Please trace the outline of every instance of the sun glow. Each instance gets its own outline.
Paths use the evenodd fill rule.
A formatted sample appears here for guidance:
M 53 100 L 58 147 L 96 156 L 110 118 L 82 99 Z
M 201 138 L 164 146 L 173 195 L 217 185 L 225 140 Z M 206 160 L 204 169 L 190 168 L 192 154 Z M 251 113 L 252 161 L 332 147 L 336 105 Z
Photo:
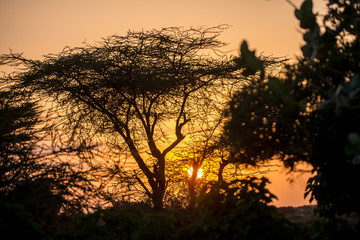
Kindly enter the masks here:
M 203 172 L 201 168 L 199 168 L 197 172 L 197 174 L 196 178 L 201 178 L 203 174 Z M 192 167 L 187 170 L 189 177 L 191 177 L 193 172 L 193 168 Z

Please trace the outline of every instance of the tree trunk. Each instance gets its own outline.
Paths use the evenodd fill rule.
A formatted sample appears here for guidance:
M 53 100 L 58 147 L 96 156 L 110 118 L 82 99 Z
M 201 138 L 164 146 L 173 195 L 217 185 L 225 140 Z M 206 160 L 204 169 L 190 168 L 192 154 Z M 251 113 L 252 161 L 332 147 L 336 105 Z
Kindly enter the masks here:
M 163 209 L 163 199 L 165 191 L 166 190 L 160 189 L 162 188 L 158 188 L 153 190 L 152 199 L 153 206 L 156 211 L 159 211 Z
M 195 179 L 194 179 L 191 177 L 188 182 L 189 192 L 190 200 L 188 208 L 190 209 L 194 209 L 196 204 L 196 199 L 197 201 L 196 197 L 195 186 Z
M 192 166 L 192 170 L 193 168 L 192 174 L 189 180 L 188 179 L 188 184 L 189 190 L 190 200 L 188 208 L 190 209 L 194 209 L 196 205 L 197 197 L 197 195 L 195 189 L 196 182 L 199 166 L 199 164 L 198 163 L 194 163 Z
M 223 172 L 225 167 L 227 166 L 228 162 L 227 162 L 223 160 L 224 161 L 220 162 L 220 164 L 218 174 L 218 182 L 222 182 L 224 181 L 223 176 Z

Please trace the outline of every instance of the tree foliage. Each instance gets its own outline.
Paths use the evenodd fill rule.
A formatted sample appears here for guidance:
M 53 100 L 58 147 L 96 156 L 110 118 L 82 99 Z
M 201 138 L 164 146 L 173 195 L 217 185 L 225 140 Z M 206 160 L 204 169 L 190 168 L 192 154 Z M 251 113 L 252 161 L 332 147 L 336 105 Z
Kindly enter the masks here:
M 49 136 L 51 132 L 51 123 L 44 120 L 37 102 L 32 100 L 26 93 L 11 85 L 1 82 L 0 97 L 0 201 L 21 204 L 32 216 L 34 220 L 47 227 L 46 232 L 55 231 L 59 224 L 60 219 L 83 211 L 91 206 L 90 200 L 96 203 L 96 192 L 92 181 L 91 168 L 69 162 L 64 160 L 65 156 L 75 159 L 82 149 L 62 145 L 60 150 L 58 145 L 54 146 Z
M 360 181 L 359 149 L 360 95 L 360 67 L 359 63 L 360 45 L 359 31 L 360 23 L 360 4 L 356 1 L 331 1 L 327 3 L 328 11 L 322 18 L 312 12 L 312 0 L 305 0 L 300 9 L 295 9 L 295 15 L 299 19 L 305 44 L 302 48 L 303 56 L 298 58 L 296 63 L 285 66 L 282 76 L 256 79 L 236 94 L 230 103 L 229 112 L 230 119 L 226 126 L 225 139 L 239 149 L 246 160 L 261 159 L 278 156 L 291 168 L 299 161 L 304 161 L 311 164 L 315 175 L 308 181 L 306 193 L 311 195 L 311 200 L 316 200 L 321 215 L 331 219 L 344 214 L 348 215 L 354 212 L 359 217 L 360 211 L 358 203 L 360 199 L 357 191 Z M 251 73 L 264 70 L 264 66 L 259 65 Z M 248 61 L 241 54 L 240 61 Z M 322 24 L 318 25 L 318 20 L 322 20 Z
M 296 226 L 279 214 L 274 206 L 268 206 L 276 197 L 266 189 L 266 184 L 270 182 L 265 178 L 248 177 L 243 179 L 233 181 L 229 183 L 221 182 L 217 182 L 208 188 L 204 188 L 200 198 L 201 200 L 198 208 L 199 220 L 183 228 L 180 232 L 179 239 L 275 239 L 300 239 L 300 235 Z
M 29 239 L 33 240 L 40 239 L 46 239 L 45 235 L 41 230 L 41 228 L 38 223 L 34 222 L 30 214 L 26 212 L 23 206 L 15 204 L 12 204 L 5 202 L 0 201 L 0 206 L 1 213 L 0 218 L 0 229 L 4 237 L 5 236 L 11 236 L 16 239 Z
M 77 221 L 72 230 L 67 233 L 59 233 L 57 236 L 58 239 L 89 239 L 93 240 L 98 239 L 127 239 L 136 240 L 141 239 L 158 240 L 162 239 L 167 240 L 175 239 L 176 233 L 174 224 L 175 220 L 172 215 L 164 213 L 155 213 L 150 211 L 148 212 L 136 206 L 131 207 L 115 208 L 103 210 L 99 210 L 90 214 L 80 216 Z

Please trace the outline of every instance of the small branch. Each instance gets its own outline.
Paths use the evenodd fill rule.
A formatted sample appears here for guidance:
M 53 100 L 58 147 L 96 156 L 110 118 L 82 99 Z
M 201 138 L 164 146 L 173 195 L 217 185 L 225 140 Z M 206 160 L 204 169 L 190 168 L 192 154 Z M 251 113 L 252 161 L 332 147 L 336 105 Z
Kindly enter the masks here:
M 284 0 L 287 2 L 293 7 L 296 9 L 297 9 L 296 5 L 292 2 L 289 0 Z
M 143 188 L 148 196 L 152 195 L 151 194 L 151 193 L 141 179 L 135 174 L 135 176 L 134 174 L 135 178 Z

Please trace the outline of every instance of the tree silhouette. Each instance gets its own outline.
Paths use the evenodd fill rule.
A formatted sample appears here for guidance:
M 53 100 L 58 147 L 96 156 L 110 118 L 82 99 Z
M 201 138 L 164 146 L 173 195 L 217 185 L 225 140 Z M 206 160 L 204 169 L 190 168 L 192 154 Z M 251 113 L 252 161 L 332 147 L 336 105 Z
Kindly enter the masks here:
M 96 194 L 98 189 L 94 186 L 90 166 L 72 163 L 63 159 L 64 155 L 75 160 L 77 154 L 81 154 L 83 147 L 53 145 L 49 136 L 51 129 L 51 123 L 43 121 L 43 116 L 36 101 L 32 100 L 25 92 L 8 83 L 1 81 L 0 88 L 0 201 L 21 204 L 30 213 L 34 220 L 40 223 L 46 232 L 53 232 L 59 225 L 60 218 L 68 217 L 87 209 L 92 205 L 89 200 L 96 202 Z
M 297 162 L 304 161 L 311 164 L 315 175 L 308 181 L 306 193 L 311 195 L 311 200 L 316 199 L 320 214 L 328 219 L 333 220 L 344 214 L 349 215 L 354 212 L 359 217 L 359 196 L 357 192 L 359 181 L 359 145 L 360 134 L 359 96 L 360 90 L 359 71 L 360 40 L 359 36 L 360 22 L 360 4 L 356 1 L 328 1 L 328 11 L 323 18 L 322 26 L 317 23 L 318 16 L 312 12 L 312 0 L 305 0 L 299 9 L 295 9 L 295 15 L 300 21 L 300 26 L 304 31 L 303 35 L 305 44 L 302 48 L 303 56 L 299 58 L 295 64 L 285 66 L 285 70 L 281 77 L 270 77 L 260 79 L 247 86 L 236 94 L 231 102 L 229 111 L 231 118 L 225 128 L 225 138 L 230 145 L 240 150 L 242 155 L 249 160 L 268 158 L 272 156 L 281 157 L 285 164 L 292 169 Z M 241 57 L 237 60 L 242 63 L 248 63 L 247 67 L 251 74 L 264 70 L 264 65 L 253 65 L 255 56 L 246 58 L 251 54 L 244 42 Z
M 69 141 L 79 144 L 92 140 L 98 144 L 102 151 L 109 150 L 112 157 L 107 159 L 115 164 L 108 166 L 106 176 L 115 179 L 122 184 L 126 183 L 134 189 L 140 187 L 152 201 L 155 208 L 162 208 L 164 194 L 167 188 L 166 169 L 167 155 L 184 140 L 186 133 L 196 128 L 197 120 L 201 118 L 197 106 L 209 104 L 215 96 L 210 94 L 218 94 L 217 98 L 227 94 L 223 89 L 240 82 L 239 74 L 235 75 L 234 63 L 227 58 L 219 56 L 219 49 L 226 44 L 216 39 L 226 26 L 220 26 L 215 28 L 197 29 L 166 28 L 144 32 L 130 32 L 125 36 L 112 36 L 97 45 L 90 45 L 74 48 L 66 48 L 57 55 L 49 55 L 42 61 L 28 60 L 17 54 L 10 54 L 2 57 L 4 62 L 25 65 L 27 70 L 11 78 L 28 90 L 36 92 L 42 96 L 49 96 L 56 101 L 63 116 L 61 124 L 66 126 L 62 131 L 68 131 Z M 121 156 L 127 156 L 136 162 L 137 169 L 124 167 L 121 162 Z M 120 185 L 123 190 L 127 185 Z

